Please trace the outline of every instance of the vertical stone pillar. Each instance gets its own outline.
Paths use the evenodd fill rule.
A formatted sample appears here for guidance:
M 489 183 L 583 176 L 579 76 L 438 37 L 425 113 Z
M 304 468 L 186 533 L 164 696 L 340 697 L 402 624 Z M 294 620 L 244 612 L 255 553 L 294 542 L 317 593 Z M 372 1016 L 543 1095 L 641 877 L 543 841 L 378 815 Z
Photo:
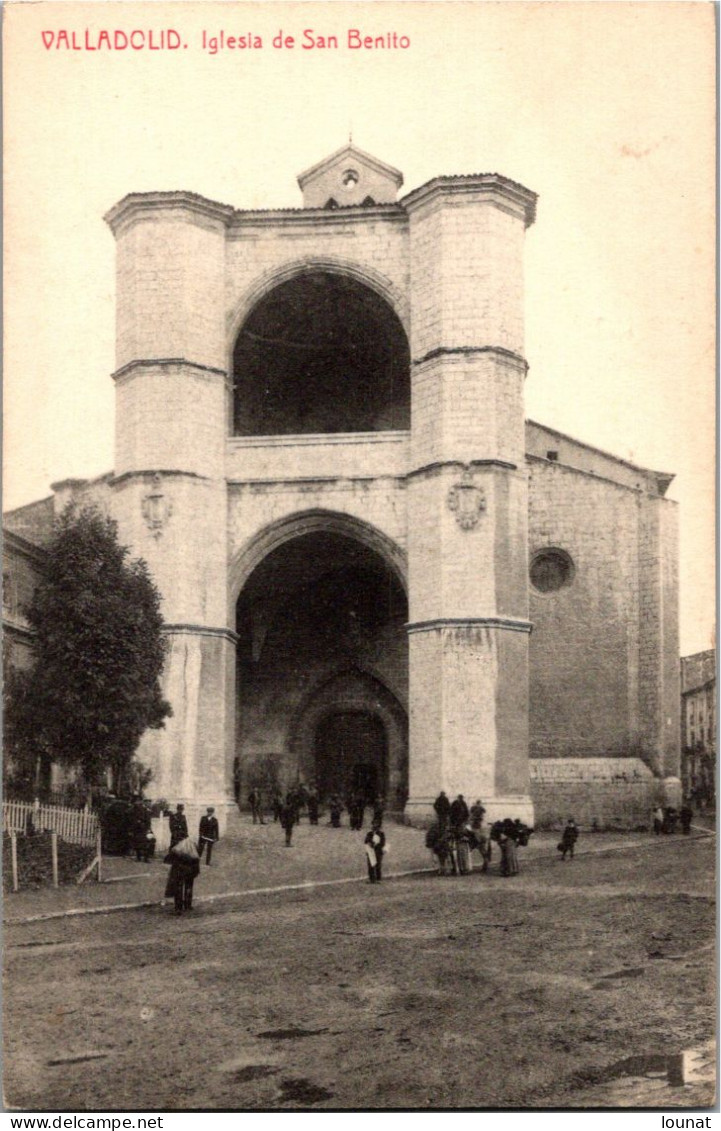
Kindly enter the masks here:
M 678 527 L 677 505 L 668 499 L 650 494 L 641 498 L 639 529 L 639 587 L 640 591 L 639 650 L 639 707 L 641 750 L 643 758 L 663 784 L 663 795 L 668 804 L 679 805 L 681 800 L 680 755 L 680 692 L 678 604 Z
M 490 820 L 509 815 L 532 821 L 528 756 L 528 496 L 525 462 L 522 251 L 524 231 L 534 218 L 535 195 L 511 181 L 494 175 L 438 178 L 403 200 L 410 218 L 412 361 L 412 456 L 408 487 L 410 750 L 409 817 L 427 818 L 438 790 L 484 800 Z
M 122 540 L 146 561 L 163 598 L 162 610 L 169 643 L 163 689 L 174 711 L 162 730 L 146 732 L 137 754 L 154 769 L 153 794 L 185 804 L 192 829 L 206 805 L 215 805 L 221 822 L 232 799 L 232 755 L 235 637 L 229 625 L 227 602 L 227 510 L 224 460 L 228 401 L 225 347 L 225 231 L 233 210 L 187 193 L 157 193 L 126 196 L 106 217 L 117 242 L 116 456 L 112 506 Z

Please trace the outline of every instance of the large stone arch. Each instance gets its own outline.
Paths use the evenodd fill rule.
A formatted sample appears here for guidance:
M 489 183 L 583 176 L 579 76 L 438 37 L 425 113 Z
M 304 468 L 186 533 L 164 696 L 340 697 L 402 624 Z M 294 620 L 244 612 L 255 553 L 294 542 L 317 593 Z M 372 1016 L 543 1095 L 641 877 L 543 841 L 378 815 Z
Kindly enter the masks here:
M 396 311 L 398 296 L 377 272 L 360 269 L 354 264 L 316 259 L 274 272 L 246 296 L 242 319 L 236 324 L 228 370 L 232 375 L 231 431 L 234 436 L 252 436 L 400 431 L 410 428 L 410 347 L 408 330 Z
M 373 268 L 349 258 L 333 255 L 320 256 L 309 256 L 287 261 L 259 274 L 244 291 L 229 313 L 227 324 L 226 349 L 228 372 L 232 372 L 233 350 L 238 333 L 250 313 L 261 300 L 279 285 L 303 274 L 319 271 L 346 276 L 371 289 L 387 302 L 400 321 L 410 340 L 410 296 L 387 277 Z
M 407 799 L 408 773 L 407 716 L 402 706 L 393 694 L 369 672 L 353 668 L 335 674 L 310 692 L 298 711 L 291 730 L 289 748 L 297 763 L 300 775 L 307 781 L 313 780 L 315 775 L 315 741 L 319 726 L 332 714 L 355 711 L 369 714 L 379 719 L 385 731 L 387 746 L 387 774 L 384 786 L 388 808 L 401 812 Z
M 234 630 L 234 610 L 241 590 L 255 569 L 272 550 L 295 538 L 319 531 L 334 533 L 360 542 L 377 553 L 395 574 L 407 595 L 408 591 L 406 552 L 392 538 L 371 524 L 345 513 L 314 508 L 306 511 L 290 514 L 263 528 L 250 538 L 232 559 L 229 570 L 228 591 L 229 627 Z

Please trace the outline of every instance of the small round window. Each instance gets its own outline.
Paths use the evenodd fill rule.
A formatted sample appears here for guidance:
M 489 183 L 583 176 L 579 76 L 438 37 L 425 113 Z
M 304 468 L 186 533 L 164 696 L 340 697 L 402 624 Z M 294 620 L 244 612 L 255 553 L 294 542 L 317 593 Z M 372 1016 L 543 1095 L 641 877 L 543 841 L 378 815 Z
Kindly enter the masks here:
M 532 560 L 530 570 L 530 577 L 532 584 L 537 591 L 544 593 L 554 592 L 569 584 L 573 577 L 574 569 L 571 558 L 564 551 L 557 549 L 546 549 L 536 553 Z

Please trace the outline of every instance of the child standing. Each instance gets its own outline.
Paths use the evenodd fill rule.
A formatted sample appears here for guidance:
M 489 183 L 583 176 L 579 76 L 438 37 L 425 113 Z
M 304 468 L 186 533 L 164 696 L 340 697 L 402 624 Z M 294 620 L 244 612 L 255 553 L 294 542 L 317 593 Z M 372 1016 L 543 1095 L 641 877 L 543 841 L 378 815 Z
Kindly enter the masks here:
M 565 861 L 567 853 L 572 860 L 574 856 L 574 847 L 579 835 L 577 827 L 573 818 L 569 818 L 562 835 L 561 841 L 558 846 L 558 849 L 561 853 L 561 858 Z

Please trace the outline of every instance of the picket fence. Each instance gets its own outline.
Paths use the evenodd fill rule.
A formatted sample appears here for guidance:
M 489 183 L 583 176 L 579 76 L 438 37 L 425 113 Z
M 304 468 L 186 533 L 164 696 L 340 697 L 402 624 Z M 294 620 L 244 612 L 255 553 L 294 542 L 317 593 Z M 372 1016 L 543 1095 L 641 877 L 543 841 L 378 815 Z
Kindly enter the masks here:
M 36 832 L 55 831 L 62 840 L 77 845 L 92 846 L 96 844 L 99 825 L 98 818 L 95 813 L 42 804 L 17 801 L 3 801 L 3 833 L 27 831 L 29 816 Z

